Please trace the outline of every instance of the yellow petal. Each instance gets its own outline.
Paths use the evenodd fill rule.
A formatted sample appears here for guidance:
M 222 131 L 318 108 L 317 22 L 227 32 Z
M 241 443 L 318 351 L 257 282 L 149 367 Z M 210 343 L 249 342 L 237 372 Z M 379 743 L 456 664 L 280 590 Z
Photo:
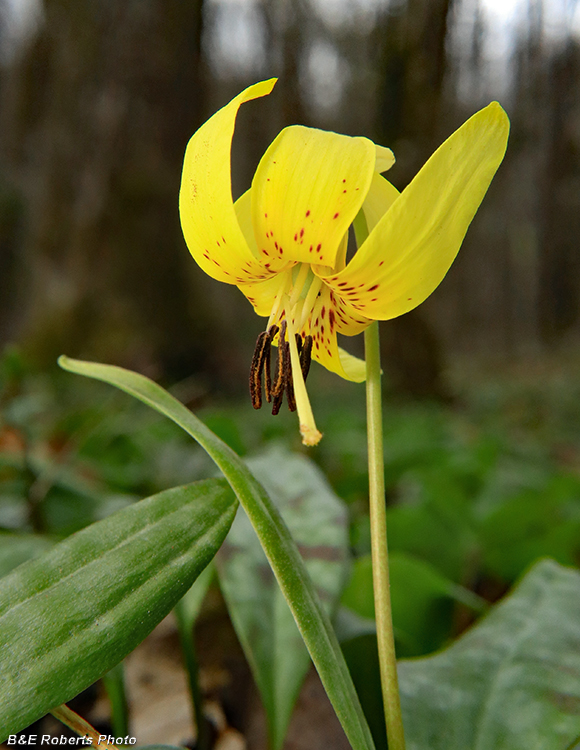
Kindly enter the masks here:
M 337 332 L 339 328 L 339 320 L 332 302 L 329 289 L 324 286 L 313 308 L 312 313 L 302 331 L 303 335 L 312 335 L 313 339 L 312 357 L 330 371 L 334 372 L 344 379 L 362 383 L 365 379 L 365 362 L 351 355 L 339 347 L 337 343 Z M 367 327 L 371 321 L 367 320 L 363 326 Z
M 369 234 L 399 195 L 399 191 L 389 182 L 379 174 L 376 171 L 372 178 L 371 186 L 363 204 L 363 210 L 367 223 Z
M 250 250 L 238 222 L 232 199 L 230 158 L 231 144 L 238 109 L 242 103 L 269 94 L 277 79 L 271 79 L 249 87 L 209 119 L 190 139 L 185 154 L 180 193 L 179 206 L 182 229 L 186 243 L 193 257 L 203 270 L 215 279 L 232 284 L 268 277 L 270 273 Z
M 375 168 L 376 172 L 381 173 L 390 169 L 395 162 L 395 157 L 391 149 L 382 146 L 376 145 L 376 161 Z
M 338 353 L 344 374 L 341 376 L 345 379 L 355 382 L 364 382 L 366 379 L 366 362 L 363 360 L 347 352 L 339 346 L 338 348 Z
M 468 227 L 504 155 L 509 131 L 509 120 L 499 104 L 494 102 L 473 116 L 437 150 L 410 184 L 396 200 L 343 271 L 326 279 L 327 283 L 347 301 L 353 311 L 358 311 L 372 319 L 389 319 L 404 314 L 424 301 L 440 283 L 455 258 Z
M 354 138 L 300 126 L 293 126 L 283 130 L 270 146 L 260 162 L 252 184 L 252 217 L 258 248 L 272 259 L 281 258 L 334 267 L 340 243 L 361 206 L 370 186 L 376 160 L 376 147 L 369 139 L 358 137 Z
M 245 239 L 253 254 L 257 257 L 258 251 L 255 239 L 252 225 L 251 208 L 251 190 L 249 189 L 238 198 L 234 203 L 234 207 L 239 226 Z
M 285 274 L 278 274 L 270 278 L 256 282 L 241 284 L 238 287 L 254 307 L 256 314 L 263 317 L 268 317 L 271 313 L 279 293 L 286 283 Z
M 349 235 L 347 231 L 341 240 L 335 260 L 334 268 L 337 272 L 345 268 L 348 246 Z M 315 274 L 319 269 L 323 276 L 328 273 L 328 268 L 325 266 L 318 266 L 318 264 L 312 264 L 311 267 Z
M 268 271 L 276 273 L 289 266 L 289 262 L 283 258 L 266 258 L 265 254 L 261 254 L 257 246 L 253 229 L 251 209 L 251 189 L 248 189 L 234 204 L 235 211 L 238 223 L 246 241 L 254 256 L 260 258 L 260 261 Z

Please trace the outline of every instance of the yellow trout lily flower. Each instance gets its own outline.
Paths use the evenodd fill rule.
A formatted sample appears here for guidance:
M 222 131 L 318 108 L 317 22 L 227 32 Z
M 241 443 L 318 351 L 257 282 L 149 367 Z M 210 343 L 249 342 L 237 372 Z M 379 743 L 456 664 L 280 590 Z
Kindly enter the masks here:
M 314 421 L 304 382 L 311 358 L 350 381 L 361 382 L 365 379 L 365 363 L 337 346 L 337 333 L 351 336 L 362 332 L 372 321 L 391 319 L 410 311 L 424 301 L 440 283 L 455 258 L 468 227 L 506 151 L 509 119 L 496 101 L 477 113 L 445 141 L 401 194 L 381 174 L 395 162 L 392 152 L 363 137 L 351 137 L 300 126 L 287 127 L 277 136 L 260 161 L 250 188 L 236 202 L 232 202 L 230 153 L 237 112 L 242 103 L 269 94 L 275 83 L 273 79 L 250 86 L 215 114 L 191 137 L 185 154 L 180 195 L 180 217 L 186 243 L 197 264 L 214 279 L 238 286 L 259 315 L 269 318 L 265 331 L 259 338 L 252 363 L 250 383 L 253 404 L 258 409 L 262 402 L 262 378 L 265 374 L 265 395 L 277 414 L 285 391 L 291 410 L 297 407 L 303 443 L 314 446 L 321 437 Z M 349 228 L 355 218 L 364 222 L 369 234 L 349 263 L 345 263 Z M 272 381 L 270 374 L 270 344 L 278 345 L 278 365 Z

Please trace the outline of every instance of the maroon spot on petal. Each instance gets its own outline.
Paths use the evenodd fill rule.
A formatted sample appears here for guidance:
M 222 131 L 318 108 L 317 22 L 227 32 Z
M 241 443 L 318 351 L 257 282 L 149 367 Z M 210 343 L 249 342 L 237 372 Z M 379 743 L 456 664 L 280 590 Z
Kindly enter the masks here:
M 333 219 L 334 219 L 338 218 L 339 214 L 339 212 L 338 212 L 334 214 Z
M 267 181 L 270 181 L 270 178 L 267 178 Z
M 372 301 L 377 301 L 378 298 L 372 298 L 371 302 Z
M 304 235 L 304 230 L 305 232 L 304 228 L 301 228 L 300 233 L 300 235 L 301 239 Z
M 270 265 L 270 263 L 266 263 L 265 266 L 266 268 L 270 268 L 271 263 Z
M 329 310 L 329 321 L 331 332 L 333 332 L 335 323 L 335 315 L 333 310 Z
M 369 293 L 371 291 L 377 290 L 375 289 L 379 288 L 380 284 L 376 284 L 374 285 L 368 289 Z
M 294 236 L 294 241 L 297 242 L 298 240 L 298 235 L 296 232 Z
M 343 195 L 345 193 L 347 193 L 347 191 L 345 188 L 343 191 Z
M 343 178 L 342 182 L 345 183 L 346 183 L 346 178 Z
M 342 281 L 344 282 L 339 282 L 338 285 L 340 287 L 345 287 L 347 284 L 347 282 L 346 282 Z
M 321 333 L 324 334 L 324 325 L 322 325 L 320 331 L 321 329 Z
M 268 254 L 267 250 L 263 249 L 262 248 L 262 253 L 267 256 Z
M 282 255 L 283 253 L 283 249 L 281 246 L 279 249 L 279 254 Z
M 264 215 L 266 219 L 268 218 L 268 214 L 266 212 Z
M 274 242 L 275 248 L 278 250 L 279 249 L 277 241 Z
M 321 250 L 321 244 L 320 242 L 317 246 L 316 250 L 319 254 Z
M 225 244 L 226 242 L 225 238 L 222 236 L 222 238 L 221 238 L 223 243 Z
M 379 267 L 381 267 L 384 263 L 384 261 L 382 261 L 379 263 Z
M 321 318 L 324 318 L 325 316 L 326 311 L 325 306 L 323 306 L 321 312 Z
M 319 317 L 317 317 L 315 321 L 315 322 L 314 326 L 317 327 L 319 323 Z
M 306 212 L 305 216 L 308 217 L 310 215 L 310 211 L 309 208 Z
M 408 301 L 412 301 L 412 298 L 408 298 Z

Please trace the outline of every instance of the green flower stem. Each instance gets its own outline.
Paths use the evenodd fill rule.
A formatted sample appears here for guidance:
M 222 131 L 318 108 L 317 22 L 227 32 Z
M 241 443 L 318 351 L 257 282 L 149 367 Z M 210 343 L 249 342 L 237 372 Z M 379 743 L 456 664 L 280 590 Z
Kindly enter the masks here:
M 405 742 L 398 685 L 390 593 L 384 478 L 380 355 L 378 322 L 374 321 L 365 331 L 368 460 L 369 470 L 369 493 L 374 596 L 380 671 L 389 750 L 405 750 Z

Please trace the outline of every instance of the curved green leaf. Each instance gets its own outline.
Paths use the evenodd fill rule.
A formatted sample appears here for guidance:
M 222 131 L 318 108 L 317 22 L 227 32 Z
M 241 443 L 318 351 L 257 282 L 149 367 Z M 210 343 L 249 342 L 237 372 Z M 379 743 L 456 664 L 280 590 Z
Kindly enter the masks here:
M 351 678 L 331 624 L 320 603 L 295 543 L 275 506 L 241 459 L 183 405 L 158 385 L 141 375 L 114 366 L 85 362 L 60 356 L 59 363 L 64 369 L 109 383 L 127 392 L 171 419 L 197 440 L 219 467 L 230 484 L 251 521 L 296 621 L 331 702 L 354 750 L 372 750 L 373 742 Z
M 294 704 L 310 664 L 310 659 L 294 620 L 277 583 L 247 515 L 239 512 L 216 559 L 220 583 L 234 625 L 249 662 L 266 710 L 271 748 L 276 750 L 282 746 Z M 288 525 L 305 561 L 306 566 L 328 615 L 333 612 L 343 587 L 349 561 L 348 520 L 345 505 L 334 493 L 320 471 L 309 458 L 278 449 L 248 461 L 249 468 L 261 482 Z
M 0 740 L 20 730 L 55 707 L 71 699 L 123 659 L 169 612 L 216 553 L 232 523 L 237 503 L 226 483 L 216 479 L 171 489 L 130 506 L 74 534 L 45 554 L 18 567 L 0 581 Z
M 580 572 L 560 566 L 552 561 L 545 560 L 536 564 L 515 589 L 480 622 L 446 650 L 432 657 L 399 662 L 399 681 L 408 750 L 561 750 L 580 736 Z

